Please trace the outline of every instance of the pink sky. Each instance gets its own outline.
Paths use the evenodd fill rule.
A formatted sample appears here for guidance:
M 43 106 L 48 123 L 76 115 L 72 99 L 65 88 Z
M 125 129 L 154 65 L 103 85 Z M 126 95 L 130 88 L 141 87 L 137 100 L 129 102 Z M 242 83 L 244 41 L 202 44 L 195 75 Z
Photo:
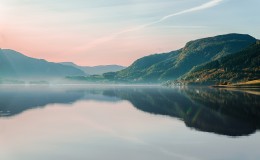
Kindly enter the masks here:
M 55 28 L 33 28 L 12 27 L 12 25 L 5 24 L 1 29 L 1 41 L 2 48 L 7 48 L 15 50 L 31 57 L 49 60 L 49 61 L 58 62 L 71 61 L 81 65 L 117 64 L 124 65 L 130 65 L 134 61 L 140 57 L 154 53 L 158 53 L 170 51 L 182 47 L 190 36 L 180 35 L 171 36 L 163 35 L 149 35 L 149 31 L 135 31 L 130 34 L 122 34 L 111 38 L 111 36 L 96 38 L 86 37 L 76 32 L 78 30 L 65 32 Z M 175 41 L 177 37 L 179 41 Z
M 89 65 L 87 66 L 110 64 L 117 64 L 127 66 L 137 59 L 150 54 L 166 52 L 178 49 L 184 46 L 186 42 L 199 38 L 233 32 L 242 33 L 246 33 L 256 37 L 260 35 L 259 26 L 259 22 L 256 22 L 254 17 L 258 15 L 259 11 L 256 4 L 260 1 L 254 0 L 250 3 L 243 4 L 244 1 L 235 2 L 224 0 L 195 0 L 191 1 L 167 0 L 158 1 L 138 0 L 132 2 L 126 1 L 112 0 L 108 2 L 76 0 L 75 1 L 27 0 L 0 0 L 0 47 L 15 50 L 29 56 L 55 62 L 65 62 L 69 61 L 81 65 Z M 239 6 L 244 8 L 248 12 L 241 12 Z M 232 23 L 227 22 L 232 18 Z M 251 18 L 242 18 L 246 16 Z

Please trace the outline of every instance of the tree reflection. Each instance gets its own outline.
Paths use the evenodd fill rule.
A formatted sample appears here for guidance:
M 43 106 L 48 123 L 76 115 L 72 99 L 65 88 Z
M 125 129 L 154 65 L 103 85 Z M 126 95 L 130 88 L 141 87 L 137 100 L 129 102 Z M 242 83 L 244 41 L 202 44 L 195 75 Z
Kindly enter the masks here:
M 91 100 L 109 102 L 113 103 L 122 100 L 126 100 L 132 103 L 137 109 L 153 114 L 158 114 L 177 118 L 185 122 L 186 126 L 202 131 L 231 136 L 238 136 L 249 135 L 257 131 L 260 126 L 260 102 L 259 95 L 252 94 L 245 92 L 205 88 L 178 88 L 174 89 L 157 87 L 120 87 L 108 88 L 104 87 L 82 88 L 73 88 L 72 87 L 55 89 L 51 88 L 30 89 L 32 88 L 8 89 L 1 88 L 0 93 L 0 116 L 5 117 L 10 117 L 21 113 L 26 110 L 45 106 L 56 103 L 70 104 L 80 100 Z

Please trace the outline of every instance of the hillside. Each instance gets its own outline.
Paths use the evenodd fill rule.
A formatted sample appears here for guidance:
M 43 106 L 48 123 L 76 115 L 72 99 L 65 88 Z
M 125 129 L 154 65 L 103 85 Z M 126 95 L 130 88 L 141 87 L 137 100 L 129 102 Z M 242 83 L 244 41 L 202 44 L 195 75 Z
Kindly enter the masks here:
M 18 52 L 12 50 L 6 49 L 0 49 L 0 77 L 3 78 L 21 78 L 25 79 L 36 78 L 54 78 L 59 77 L 72 76 L 85 75 L 85 73 L 77 68 L 56 63 L 49 62 L 45 60 L 28 57 Z
M 85 72 L 85 74 L 90 75 L 102 75 L 103 73 L 110 72 L 115 72 L 125 69 L 126 67 L 118 65 L 106 65 L 90 66 L 80 66 L 71 62 L 62 62 L 61 64 L 69 66 L 72 66 L 81 70 Z
M 189 73 L 184 76 L 183 77 L 185 83 L 208 83 L 213 84 L 220 83 L 224 83 L 224 84 L 237 82 L 242 81 L 244 81 L 260 79 L 260 44 L 258 43 L 255 44 L 240 52 L 235 54 L 228 55 L 203 65 L 196 67 L 193 68 Z
M 234 53 L 238 52 L 255 43 L 256 39 L 252 36 L 240 34 L 229 34 L 225 35 L 219 35 L 219 36 L 200 39 L 193 41 L 188 42 L 185 47 L 176 51 L 168 52 L 170 53 L 156 54 L 152 55 L 141 58 L 136 61 L 130 66 L 123 70 L 112 74 L 112 79 L 125 81 L 146 82 L 159 82 L 163 81 L 176 79 L 183 75 L 189 71 L 195 66 L 212 61 L 224 56 Z

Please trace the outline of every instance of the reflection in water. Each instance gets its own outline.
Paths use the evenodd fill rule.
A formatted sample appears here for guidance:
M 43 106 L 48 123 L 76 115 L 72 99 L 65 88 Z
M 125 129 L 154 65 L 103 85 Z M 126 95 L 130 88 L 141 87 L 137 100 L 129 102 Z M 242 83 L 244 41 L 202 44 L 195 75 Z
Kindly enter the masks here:
M 186 126 L 194 128 L 201 131 L 212 132 L 223 135 L 234 136 L 239 136 L 252 134 L 258 130 L 260 126 L 260 100 L 258 95 L 251 94 L 244 92 L 222 90 L 218 89 L 200 88 L 193 88 L 173 89 L 157 87 L 90 87 L 76 88 L 80 86 L 68 87 L 61 86 L 59 87 L 18 87 L 1 87 L 0 94 L 0 113 L 2 117 L 10 117 L 21 113 L 26 110 L 45 106 L 49 104 L 58 103 L 68 104 L 73 103 L 79 100 L 91 100 L 109 102 L 116 102 L 122 100 L 126 100 L 132 103 L 137 108 L 142 111 L 154 114 L 166 115 L 171 117 L 175 117 L 184 121 Z

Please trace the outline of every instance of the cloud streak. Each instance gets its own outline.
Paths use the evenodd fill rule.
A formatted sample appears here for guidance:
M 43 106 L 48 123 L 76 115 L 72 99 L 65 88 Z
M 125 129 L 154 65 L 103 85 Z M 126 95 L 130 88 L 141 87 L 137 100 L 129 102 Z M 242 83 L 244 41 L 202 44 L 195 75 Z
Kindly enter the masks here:
M 128 29 L 123 30 L 119 32 L 112 34 L 108 36 L 99 38 L 91 42 L 83 47 L 77 48 L 80 50 L 87 50 L 93 48 L 102 43 L 104 43 L 111 40 L 120 35 L 126 33 L 140 30 L 153 25 L 160 23 L 173 17 L 181 15 L 190 13 L 207 9 L 214 7 L 218 5 L 225 0 L 212 0 L 208 2 L 195 7 L 174 13 L 167 15 L 156 21 L 155 21 L 145 24 L 135 27 Z M 192 27 L 193 26 L 189 27 L 192 28 Z
M 223 0 L 212 0 L 212 1 L 205 3 L 199 6 L 198 6 L 188 9 L 172 14 L 166 16 L 162 18 L 157 22 L 159 22 L 163 21 L 172 17 L 184 14 L 193 12 L 202 10 L 206 9 L 211 8 L 220 4 Z

